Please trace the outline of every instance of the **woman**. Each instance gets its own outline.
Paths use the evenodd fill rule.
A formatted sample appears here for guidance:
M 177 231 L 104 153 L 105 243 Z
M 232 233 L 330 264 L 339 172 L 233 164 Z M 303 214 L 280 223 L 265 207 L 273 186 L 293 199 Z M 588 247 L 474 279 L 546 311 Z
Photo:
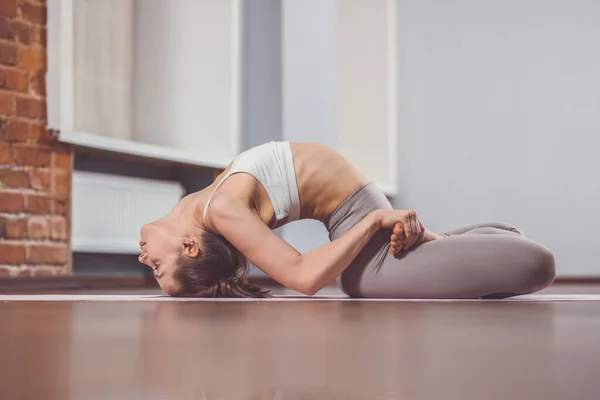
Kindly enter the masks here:
M 339 154 L 326 146 L 310 143 L 271 142 L 241 153 L 209 187 L 185 197 L 163 218 L 142 227 L 139 260 L 152 268 L 161 288 L 170 296 L 237 297 L 268 297 L 268 292 L 248 283 L 245 278 L 247 259 L 276 281 L 289 288 L 310 296 L 337 279 L 340 287 L 349 297 L 436 298 L 498 298 L 534 292 L 548 286 L 555 277 L 554 256 L 548 249 L 526 238 L 516 229 L 504 224 L 484 224 L 460 229 L 444 234 L 437 234 L 425 229 L 413 210 L 394 210 L 387 198 Z M 317 219 L 327 226 L 331 242 L 306 254 L 301 254 L 271 230 L 300 219 Z

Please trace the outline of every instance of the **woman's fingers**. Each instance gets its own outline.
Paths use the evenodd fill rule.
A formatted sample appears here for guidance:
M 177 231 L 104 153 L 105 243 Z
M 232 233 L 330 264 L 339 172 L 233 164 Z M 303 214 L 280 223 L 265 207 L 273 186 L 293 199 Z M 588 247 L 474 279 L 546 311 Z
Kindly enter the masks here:
M 405 239 L 403 249 L 405 251 L 410 249 L 410 243 L 412 243 L 414 239 L 415 232 L 414 231 L 414 227 L 412 222 L 414 214 L 415 214 L 414 211 L 409 211 L 406 215 L 404 223 Z
M 420 244 L 422 244 L 425 236 L 425 232 L 426 230 L 424 226 L 423 225 L 420 220 L 418 221 L 420 230 L 420 235 L 419 239 L 417 243 Z
M 412 219 L 411 224 L 413 227 L 414 236 L 413 239 L 410 244 L 410 248 L 413 248 L 418 242 L 421 236 L 421 232 L 418 218 L 415 212 Z
M 412 232 L 412 228 L 410 224 L 410 221 L 407 221 L 407 232 L 403 246 L 403 251 L 408 251 L 410 248 L 410 243 L 412 240 L 414 233 Z
M 425 230 L 417 216 L 415 211 L 410 211 L 407 215 L 407 220 L 405 232 L 407 232 L 404 244 L 403 250 L 407 251 L 413 248 L 420 243 L 423 237 Z

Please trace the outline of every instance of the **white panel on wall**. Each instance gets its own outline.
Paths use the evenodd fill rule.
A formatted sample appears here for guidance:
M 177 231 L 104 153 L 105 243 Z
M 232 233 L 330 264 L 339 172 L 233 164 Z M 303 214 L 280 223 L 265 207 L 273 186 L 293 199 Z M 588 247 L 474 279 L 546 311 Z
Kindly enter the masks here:
M 597 230 L 600 225 L 600 189 L 598 149 L 600 145 L 600 45 L 600 2 L 559 0 L 544 2 L 477 0 L 458 0 L 450 2 L 424 0 L 398 2 L 398 106 L 401 205 L 418 210 L 429 228 L 441 230 L 482 221 L 499 220 L 519 226 L 532 238 L 547 246 L 555 253 L 558 274 L 564 276 L 600 275 L 600 266 L 597 253 Z
M 103 136 L 127 139 L 131 138 L 131 111 L 133 11 L 133 0 L 75 0 L 73 4 L 73 18 L 74 22 L 73 45 L 74 130 Z
M 242 0 L 135 0 L 134 81 L 134 138 L 139 141 L 196 152 L 214 159 L 233 159 L 240 149 L 240 109 L 241 15 Z
M 241 151 L 274 140 L 282 140 L 283 131 L 282 70 L 282 0 L 244 0 L 243 12 L 244 16 L 242 24 L 243 33 L 242 104 L 242 123 L 243 141 Z
M 337 0 L 336 5 L 336 91 L 335 95 L 336 137 L 336 149 L 370 179 L 377 183 L 387 194 L 393 194 L 396 190 L 396 107 L 395 60 L 396 56 L 395 43 L 395 0 Z
M 165 216 L 184 194 L 184 188 L 178 183 L 79 171 L 73 173 L 72 206 L 72 249 L 76 252 L 112 253 L 117 254 L 139 254 L 139 232 L 142 225 Z
M 282 63 L 283 73 L 283 139 L 290 141 L 309 141 L 318 142 L 335 148 L 334 90 L 335 86 L 335 38 L 334 33 L 335 11 L 335 0 L 284 0 L 283 5 L 283 59 Z M 328 234 L 323 224 L 313 220 L 304 220 L 295 222 L 280 229 L 283 238 L 302 253 L 308 252 L 328 242 Z

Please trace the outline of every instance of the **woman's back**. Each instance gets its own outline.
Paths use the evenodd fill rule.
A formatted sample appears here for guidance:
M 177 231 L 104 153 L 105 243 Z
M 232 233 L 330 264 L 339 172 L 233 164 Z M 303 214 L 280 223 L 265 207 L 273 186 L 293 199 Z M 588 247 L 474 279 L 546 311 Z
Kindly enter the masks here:
M 289 183 L 297 186 L 300 203 L 300 219 L 315 219 L 326 223 L 333 212 L 351 194 L 366 184 L 368 180 L 351 165 L 337 152 L 324 145 L 313 143 L 291 142 L 290 146 L 293 160 L 293 166 L 296 176 L 296 182 Z M 247 174 L 230 174 L 232 167 L 237 169 L 233 162 L 215 180 L 205 193 L 210 196 L 218 188 L 219 192 L 228 192 L 239 197 L 259 214 L 268 225 L 278 227 L 285 224 L 286 220 L 269 223 L 275 220 L 275 213 L 272 196 L 270 197 L 260 177 Z
M 367 178 L 361 174 L 337 152 L 324 145 L 312 143 L 291 143 L 295 166 L 298 186 L 302 207 L 302 217 L 316 219 L 326 223 L 328 219 L 338 206 L 350 195 L 368 182 Z

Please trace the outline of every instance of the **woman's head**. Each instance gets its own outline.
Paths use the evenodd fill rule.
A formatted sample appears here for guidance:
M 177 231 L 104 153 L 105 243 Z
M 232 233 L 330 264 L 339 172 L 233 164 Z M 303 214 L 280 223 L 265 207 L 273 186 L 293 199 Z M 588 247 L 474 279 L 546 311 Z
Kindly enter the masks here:
M 248 267 L 246 258 L 223 237 L 209 231 L 202 231 L 198 238 L 189 236 L 183 236 L 170 224 L 161 220 L 143 226 L 141 232 L 142 239 L 139 243 L 143 253 L 139 256 L 139 261 L 153 268 L 156 279 L 163 290 L 171 296 L 224 297 L 268 297 L 268 292 L 248 283 L 245 277 Z
M 268 292 L 248 283 L 245 277 L 248 271 L 248 264 L 246 258 L 232 245 L 224 237 L 208 231 L 202 233 L 202 249 L 198 257 L 191 257 L 185 254 L 181 256 L 180 261 L 175 270 L 175 279 L 181 287 L 173 296 L 225 297 L 267 297 Z

